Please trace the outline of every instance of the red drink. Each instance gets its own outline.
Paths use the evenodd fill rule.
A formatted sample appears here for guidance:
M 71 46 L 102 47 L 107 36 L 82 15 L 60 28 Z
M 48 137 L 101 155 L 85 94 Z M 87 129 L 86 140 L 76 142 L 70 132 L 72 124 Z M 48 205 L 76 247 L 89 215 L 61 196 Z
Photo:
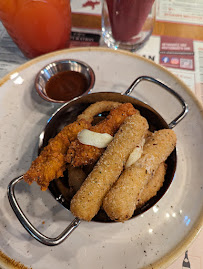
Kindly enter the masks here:
M 71 17 L 70 0 L 0 0 L 0 18 L 2 21 L 9 34 L 21 50 L 27 57 L 32 58 L 42 54 L 67 47 L 69 45 L 71 26 Z
M 108 8 L 109 18 L 113 37 L 116 41 L 127 42 L 131 41 L 135 36 L 139 34 L 142 29 L 151 10 L 154 0 L 106 0 Z

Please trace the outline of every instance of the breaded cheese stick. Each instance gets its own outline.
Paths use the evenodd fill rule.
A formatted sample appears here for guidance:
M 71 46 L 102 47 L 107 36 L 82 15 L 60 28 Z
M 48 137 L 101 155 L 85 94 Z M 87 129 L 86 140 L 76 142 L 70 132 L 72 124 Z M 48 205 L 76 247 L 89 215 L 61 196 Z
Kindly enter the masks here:
M 144 146 L 143 150 L 143 154 L 139 160 L 134 164 L 125 170 L 124 171 L 114 185 L 107 194 L 104 199 L 103 203 L 103 207 L 109 217 L 113 220 L 120 221 L 122 222 L 128 219 L 132 216 L 135 209 L 139 194 L 143 188 L 144 188 L 151 176 L 161 163 L 164 162 L 173 150 L 175 146 L 176 142 L 176 136 L 173 130 L 168 129 L 164 129 L 156 132 L 148 139 Z
M 114 182 L 116 181 L 123 169 L 128 157 L 133 149 L 140 141 L 149 127 L 146 119 L 138 114 L 134 114 L 126 119 L 115 135 L 114 139 L 108 146 L 106 150 L 97 163 L 92 171 L 88 176 L 77 193 L 76 193 L 71 202 L 70 210 L 75 216 L 81 219 L 89 221 L 96 215 L 100 208 L 104 197 L 111 187 Z
M 142 206 L 153 197 L 154 197 L 163 185 L 164 179 L 166 172 L 167 165 L 163 162 L 164 163 L 161 163 L 155 172 L 155 174 L 150 178 L 148 182 L 144 188 L 139 194 L 137 203 L 136 207 L 140 207 Z

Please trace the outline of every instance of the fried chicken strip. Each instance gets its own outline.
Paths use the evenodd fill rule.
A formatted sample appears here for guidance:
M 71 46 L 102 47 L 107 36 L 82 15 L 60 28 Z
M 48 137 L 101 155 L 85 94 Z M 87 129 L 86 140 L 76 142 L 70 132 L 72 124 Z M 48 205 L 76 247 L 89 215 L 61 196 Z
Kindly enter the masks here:
M 58 133 L 54 138 L 49 141 L 48 145 L 44 148 L 40 154 L 32 163 L 30 169 L 26 172 L 24 176 L 23 176 L 25 181 L 30 184 L 35 181 L 41 186 L 41 190 L 45 190 L 49 187 L 49 182 L 62 176 L 64 171 L 66 167 L 65 164 L 66 164 L 65 157 L 69 146 L 71 142 L 76 139 L 78 133 L 82 130 L 86 128 L 90 128 L 91 124 L 87 121 L 85 119 L 81 119 L 64 127 L 61 132 Z
M 135 209 L 139 194 L 144 188 L 160 164 L 166 160 L 171 153 L 175 147 L 176 141 L 176 136 L 173 130 L 168 129 L 165 129 L 154 132 L 149 138 L 145 144 L 143 150 L 143 154 L 139 160 L 136 163 L 125 169 L 115 184 L 110 190 L 105 197 L 103 203 L 103 207 L 108 216 L 113 220 L 120 221 L 122 222 L 129 219 L 132 216 Z
M 113 140 L 108 146 L 106 150 L 100 158 L 96 165 L 94 167 L 92 171 L 85 180 L 79 190 L 75 195 L 71 201 L 70 209 L 73 214 L 81 219 L 89 221 L 96 215 L 100 208 L 104 197 L 111 187 L 112 185 L 117 179 L 122 171 L 125 164 L 130 154 L 134 148 L 140 141 L 149 127 L 146 119 L 137 113 L 126 119 L 115 135 Z
M 132 104 L 128 103 L 124 103 L 111 110 L 109 114 L 106 119 L 105 119 L 96 125 L 91 127 L 89 130 L 100 133 L 107 133 L 113 136 L 127 117 L 139 112 L 134 108 Z M 104 151 L 105 149 L 87 145 L 81 144 L 77 138 L 76 140 L 72 142 L 67 152 L 66 161 L 75 167 L 82 166 L 89 164 L 95 163 L 99 158 Z M 110 106 L 106 103 L 106 110 L 105 107 L 105 101 L 103 106 L 102 104 L 102 109 L 108 111 L 108 110 Z M 101 112 L 101 109 L 96 110 Z M 87 108 L 86 111 L 87 113 Z
M 40 154 L 32 163 L 30 168 L 23 177 L 25 181 L 30 184 L 35 181 L 40 185 L 42 190 L 46 190 L 49 184 L 49 182 L 62 176 L 66 166 L 65 156 L 69 147 L 71 142 L 76 139 L 77 135 L 81 130 L 85 129 L 89 129 L 95 113 L 101 113 L 105 107 L 112 109 L 120 105 L 121 104 L 117 102 L 107 101 L 101 101 L 103 102 L 98 102 L 91 105 L 80 115 L 78 116 L 77 121 L 64 127 L 62 131 L 49 141 L 48 145 L 44 148 Z

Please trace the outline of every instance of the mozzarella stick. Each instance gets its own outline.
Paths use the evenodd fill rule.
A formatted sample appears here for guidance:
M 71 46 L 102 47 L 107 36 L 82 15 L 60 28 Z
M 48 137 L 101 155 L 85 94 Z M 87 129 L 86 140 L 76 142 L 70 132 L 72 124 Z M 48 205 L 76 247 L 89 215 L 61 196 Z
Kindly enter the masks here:
M 115 135 L 113 140 L 108 146 L 106 150 L 97 163 L 92 171 L 88 176 L 84 182 L 79 190 L 72 199 L 70 208 L 72 213 L 77 217 L 84 220 L 89 221 L 96 215 L 100 208 L 104 197 L 111 187 L 113 183 L 117 180 L 129 156 L 133 149 L 140 141 L 149 127 L 146 119 L 138 114 L 134 114 L 126 119 Z
M 136 207 L 141 207 L 148 201 L 157 194 L 157 193 L 163 185 L 165 175 L 167 166 L 165 163 L 161 163 L 155 172 L 155 174 L 150 178 L 148 182 L 144 188 L 139 194 L 137 203 Z
M 143 154 L 139 160 L 134 164 L 125 170 L 121 175 L 115 184 L 110 190 L 105 197 L 103 203 L 103 207 L 109 217 L 113 220 L 120 221 L 122 222 L 128 219 L 132 216 L 135 209 L 139 194 L 143 189 L 154 172 L 162 162 L 164 162 L 173 150 L 175 146 L 176 142 L 176 135 L 172 130 L 168 129 L 164 129 L 156 132 L 148 139 L 144 146 L 143 150 Z

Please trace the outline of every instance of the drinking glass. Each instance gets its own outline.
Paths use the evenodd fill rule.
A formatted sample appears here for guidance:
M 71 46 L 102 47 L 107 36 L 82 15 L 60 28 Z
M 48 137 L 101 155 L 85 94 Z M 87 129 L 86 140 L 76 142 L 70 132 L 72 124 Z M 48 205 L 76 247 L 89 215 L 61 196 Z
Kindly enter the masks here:
M 125 49 L 131 51 L 135 51 L 141 47 L 149 38 L 153 30 L 154 23 L 155 19 L 155 0 L 103 0 L 102 15 L 102 33 L 104 41 L 108 47 L 116 49 Z
M 26 57 L 31 58 L 53 51 L 67 47 L 69 45 L 71 26 L 71 17 L 70 0 L 4 0 L 0 0 L 0 19 L 11 37 Z

